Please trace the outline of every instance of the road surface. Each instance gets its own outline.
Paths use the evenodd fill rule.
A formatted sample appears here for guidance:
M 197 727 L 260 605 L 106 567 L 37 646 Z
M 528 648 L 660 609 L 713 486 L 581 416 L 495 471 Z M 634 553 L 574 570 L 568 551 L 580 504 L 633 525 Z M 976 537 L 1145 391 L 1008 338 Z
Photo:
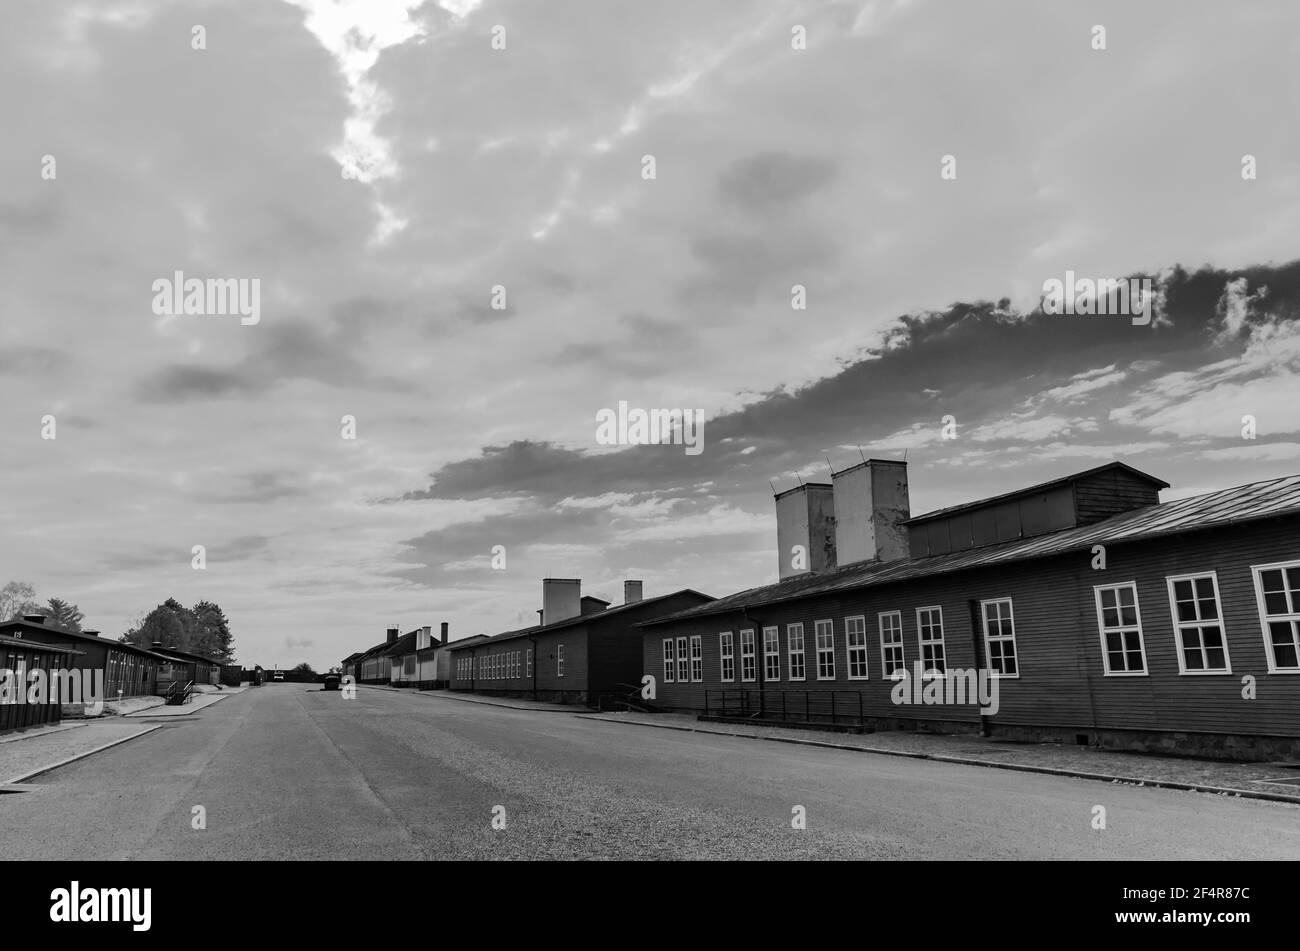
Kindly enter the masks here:
M 268 684 L 239 694 L 150 734 L 32 780 L 33 792 L 0 795 L 0 824 L 7 859 L 541 859 L 545 858 L 802 859 L 1300 859 L 1300 806 L 666 730 L 476 704 L 438 696 L 361 688 L 355 700 L 305 684 Z M 1105 829 L 1094 829 L 1098 806 L 1105 809 Z M 791 827 L 800 806 L 807 828 Z

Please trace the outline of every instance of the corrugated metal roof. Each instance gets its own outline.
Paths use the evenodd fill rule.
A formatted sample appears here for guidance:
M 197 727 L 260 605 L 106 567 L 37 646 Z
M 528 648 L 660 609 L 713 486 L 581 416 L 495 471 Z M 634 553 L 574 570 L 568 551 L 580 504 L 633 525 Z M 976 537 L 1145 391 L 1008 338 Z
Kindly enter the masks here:
M 1176 534 L 1300 512 L 1300 474 L 1251 484 L 1138 509 L 1086 526 L 954 553 L 884 562 L 863 562 L 816 575 L 804 576 L 727 596 L 701 606 L 642 623 L 645 627 L 682 618 L 709 615 L 828 593 L 906 581 L 929 576 L 1056 555 L 1093 546 Z

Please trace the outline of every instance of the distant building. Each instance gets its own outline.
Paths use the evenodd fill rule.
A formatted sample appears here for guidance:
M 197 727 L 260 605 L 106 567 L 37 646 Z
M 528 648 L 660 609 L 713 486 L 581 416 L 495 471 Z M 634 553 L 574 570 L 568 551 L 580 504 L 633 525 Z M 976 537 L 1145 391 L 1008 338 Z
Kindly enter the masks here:
M 0 624 L 0 636 L 65 648 L 76 652 L 69 661 L 75 669 L 103 671 L 106 700 L 158 694 L 159 672 L 171 661 L 162 654 L 120 641 L 102 637 L 94 630 L 75 632 L 51 625 L 46 615 L 24 615 L 22 620 L 15 619 Z
M 581 596 L 579 579 L 546 579 L 543 583 L 541 624 L 492 636 L 474 643 L 458 642 L 451 643 L 451 689 L 573 703 L 597 704 L 606 698 L 625 698 L 640 687 L 642 668 L 640 622 L 712 601 L 710 597 L 690 589 L 642 600 L 641 581 L 626 581 L 624 604 L 612 608 L 603 599 Z
M 937 730 L 978 731 L 997 736 L 1256 759 L 1300 755 L 1300 475 L 1164 503 L 1158 501 L 1166 482 L 1116 462 L 999 496 L 910 518 L 906 463 L 872 459 L 833 476 L 832 485 L 810 485 L 776 495 L 781 580 L 645 623 L 642 669 L 656 678 L 658 706 L 728 716 Z M 981 673 L 988 691 L 997 688 L 997 706 L 969 699 Z
M 151 651 L 164 657 L 170 662 L 168 666 L 159 671 L 160 693 L 172 682 L 217 685 L 221 683 L 222 662 L 211 658 L 162 646 L 161 641 L 153 641 Z

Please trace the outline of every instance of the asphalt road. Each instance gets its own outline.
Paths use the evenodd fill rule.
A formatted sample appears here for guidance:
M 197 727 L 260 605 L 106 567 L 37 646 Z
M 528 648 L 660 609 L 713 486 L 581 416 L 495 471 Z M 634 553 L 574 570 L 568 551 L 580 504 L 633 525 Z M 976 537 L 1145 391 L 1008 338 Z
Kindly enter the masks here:
M 268 684 L 33 781 L 35 792 L 0 795 L 0 832 L 6 859 L 503 859 L 542 858 L 899 859 L 1300 859 L 1300 807 L 1279 804 L 626 725 L 556 713 L 525 712 L 437 697 L 361 688 L 355 700 L 301 684 Z M 791 828 L 796 805 L 806 812 L 806 829 Z M 203 806 L 207 828 L 194 829 L 194 806 Z M 1097 806 L 1105 808 L 1105 830 L 1093 829 Z M 504 816 L 504 828 L 493 829 L 493 813 Z

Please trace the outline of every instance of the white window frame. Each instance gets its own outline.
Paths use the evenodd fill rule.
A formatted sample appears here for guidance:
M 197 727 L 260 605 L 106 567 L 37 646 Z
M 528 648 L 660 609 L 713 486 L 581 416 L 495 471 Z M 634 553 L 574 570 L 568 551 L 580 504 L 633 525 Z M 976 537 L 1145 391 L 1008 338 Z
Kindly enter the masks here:
M 822 619 L 814 621 L 814 631 L 817 668 L 816 675 L 816 681 L 834 681 L 836 677 L 835 644 L 834 626 L 833 619 Z M 829 674 L 823 675 L 823 655 L 829 655 Z M 822 640 L 824 630 L 829 640 L 829 647 L 822 647 Z
M 689 668 L 688 638 L 684 636 L 676 638 L 677 646 L 677 683 L 690 683 Z
M 692 683 L 699 683 L 703 681 L 703 664 L 702 635 L 693 635 L 690 639 L 690 675 Z
M 526 677 L 531 679 L 533 675 L 532 667 L 533 663 L 533 648 L 527 649 L 525 654 L 526 660 Z
M 1126 582 L 1120 582 L 1094 586 L 1094 600 L 1102 654 L 1104 677 L 1142 677 L 1149 676 L 1149 664 L 1145 649 L 1145 634 L 1142 622 L 1139 593 L 1135 581 L 1131 580 Z M 1101 597 L 1102 590 L 1116 590 L 1129 587 L 1133 593 L 1136 627 L 1143 666 L 1142 671 L 1112 671 L 1110 667 L 1109 656 Z M 1121 626 L 1112 630 L 1127 631 L 1127 626 L 1123 625 L 1121 616 Z M 1117 608 L 1119 603 L 1117 596 Z
M 881 651 L 882 673 L 882 680 L 896 680 L 906 675 L 905 646 L 901 610 L 878 612 L 877 619 Z M 896 620 L 897 640 L 885 641 L 886 626 L 885 621 L 887 617 Z M 897 668 L 891 673 L 891 653 L 897 649 L 899 659 Z
M 557 678 L 562 678 L 564 675 L 564 644 L 561 643 L 557 645 L 556 657 L 557 663 Z
M 806 646 L 804 630 L 804 626 L 802 622 L 787 623 L 787 653 L 789 676 L 789 680 L 793 682 L 806 682 Z M 795 650 L 796 638 L 796 632 L 799 648 Z M 798 656 L 799 663 L 796 667 L 795 660 Z M 795 672 L 798 667 L 800 673 L 796 676 Z
M 764 626 L 762 630 L 764 682 L 769 683 L 780 682 L 781 676 L 780 634 L 778 626 Z
M 755 633 L 754 629 L 740 629 L 740 670 L 741 682 L 748 683 L 756 682 L 757 677 L 757 667 Z M 746 661 L 749 662 L 749 675 L 746 677 Z
M 1020 679 L 1021 658 L 1016 637 L 1013 599 L 1008 597 L 980 600 L 980 620 L 983 633 L 986 665 L 992 677 L 1003 679 Z M 1016 670 L 1015 674 L 1006 674 L 992 667 L 991 643 L 995 641 L 1010 642 Z M 989 631 L 989 619 L 986 612 L 986 606 L 1006 604 L 1011 632 L 1009 636 L 1003 633 L 993 637 Z
M 674 638 L 670 637 L 663 640 L 663 682 L 667 684 L 676 683 L 676 666 L 675 643 Z
M 846 647 L 847 680 L 869 680 L 869 664 L 865 615 L 847 616 L 844 620 Z M 854 675 L 855 655 L 857 654 L 862 673 Z M 855 635 L 860 636 L 860 643 L 854 644 Z
M 1297 645 L 1297 667 L 1279 667 L 1276 662 L 1273 641 L 1269 627 L 1271 617 L 1275 623 L 1284 622 L 1291 622 L 1293 642 L 1300 640 L 1300 610 L 1295 610 L 1287 614 L 1267 615 L 1262 580 L 1262 572 L 1270 570 L 1281 570 L 1285 581 L 1285 570 L 1293 568 L 1300 568 L 1300 559 L 1282 562 L 1251 566 L 1257 604 L 1265 646 L 1269 673 L 1282 675 L 1293 674 L 1300 674 L 1300 645 Z M 1292 603 L 1290 607 L 1300 609 L 1300 605 Z
M 735 654 L 734 635 L 732 631 L 719 632 L 720 664 L 720 681 L 724 683 L 734 683 L 736 670 L 735 663 Z
M 942 605 L 929 605 L 916 608 L 916 619 L 919 657 L 922 667 L 922 679 L 935 679 L 946 676 L 947 667 L 946 641 Z M 921 617 L 924 612 L 937 612 L 938 622 L 938 637 L 926 640 Z M 937 644 L 942 654 L 942 670 L 935 670 L 932 665 L 927 665 L 925 648 L 927 644 L 931 646 Z

